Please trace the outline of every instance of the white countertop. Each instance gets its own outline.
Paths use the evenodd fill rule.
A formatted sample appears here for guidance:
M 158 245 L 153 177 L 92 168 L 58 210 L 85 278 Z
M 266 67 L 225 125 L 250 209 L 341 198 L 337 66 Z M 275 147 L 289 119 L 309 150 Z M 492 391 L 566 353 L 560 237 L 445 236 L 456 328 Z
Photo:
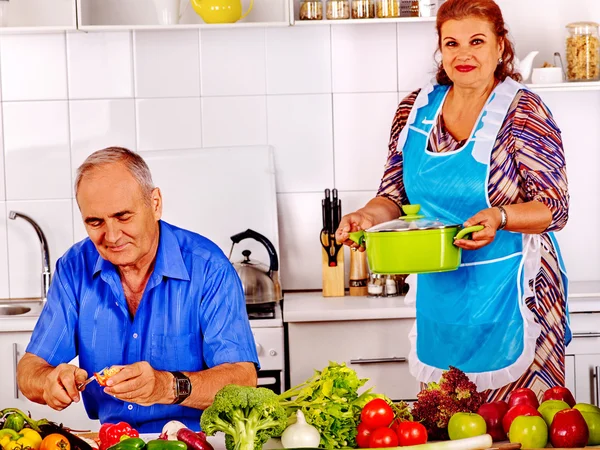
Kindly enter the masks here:
M 416 311 L 414 307 L 405 305 L 403 297 L 381 297 L 377 298 L 363 297 L 352 297 L 347 295 L 343 297 L 323 297 L 321 291 L 311 292 L 285 292 L 283 308 L 284 322 L 290 323 L 301 322 L 356 320 L 366 320 L 415 318 Z M 600 281 L 579 281 L 569 283 L 569 309 L 571 313 L 588 312 L 600 312 Z

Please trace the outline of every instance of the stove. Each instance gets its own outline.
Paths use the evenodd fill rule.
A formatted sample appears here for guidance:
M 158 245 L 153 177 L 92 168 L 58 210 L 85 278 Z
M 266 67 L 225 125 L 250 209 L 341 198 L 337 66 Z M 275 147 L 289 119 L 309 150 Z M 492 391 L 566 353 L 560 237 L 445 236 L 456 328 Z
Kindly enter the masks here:
M 284 332 L 281 302 L 269 304 L 269 308 L 253 308 L 258 305 L 251 305 L 249 312 L 250 324 L 255 341 L 256 348 L 261 368 L 258 373 L 258 386 L 268 388 L 279 394 L 284 391 L 285 369 L 285 355 Z
M 247 304 L 246 309 L 250 320 L 267 319 L 275 319 L 275 310 L 279 305 L 275 302 L 267 302 L 269 303 L 251 304 Z

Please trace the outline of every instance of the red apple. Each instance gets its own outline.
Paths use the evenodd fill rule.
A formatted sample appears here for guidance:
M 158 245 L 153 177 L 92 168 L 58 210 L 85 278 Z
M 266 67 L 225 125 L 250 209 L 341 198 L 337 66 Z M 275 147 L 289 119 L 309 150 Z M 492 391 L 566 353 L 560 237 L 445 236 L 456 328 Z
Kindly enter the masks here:
M 494 401 L 496 402 L 485 403 L 477 410 L 477 414 L 481 415 L 485 420 L 487 428 L 487 433 L 492 436 L 493 441 L 499 441 L 506 440 L 507 437 L 502 425 L 502 420 L 509 408 L 507 403 L 504 401 Z
M 539 406 L 539 402 L 537 397 L 535 393 L 529 388 L 518 388 L 511 393 L 508 402 L 509 408 L 519 404 L 527 404 L 531 406 L 536 410 Z
M 568 388 L 560 386 L 555 386 L 545 391 L 543 395 L 543 402 L 550 399 L 557 400 L 561 400 L 565 402 L 572 408 L 576 403 L 576 402 L 572 394 Z
M 588 442 L 589 434 L 588 427 L 580 411 L 576 409 L 568 409 L 557 412 L 550 427 L 550 441 L 554 447 L 570 448 L 581 447 L 585 447 Z
M 508 409 L 502 420 L 502 424 L 504 432 L 508 434 L 509 429 L 512 422 L 516 417 L 521 416 L 537 416 L 542 417 L 538 410 L 534 408 L 528 404 L 518 404 Z

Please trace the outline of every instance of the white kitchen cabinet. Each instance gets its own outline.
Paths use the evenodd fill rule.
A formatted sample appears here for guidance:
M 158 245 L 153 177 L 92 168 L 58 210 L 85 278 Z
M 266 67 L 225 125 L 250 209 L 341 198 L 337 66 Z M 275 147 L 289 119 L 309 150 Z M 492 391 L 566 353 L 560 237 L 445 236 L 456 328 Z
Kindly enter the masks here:
M 4 370 L 0 371 L 0 408 L 15 407 L 25 412 L 29 412 L 34 419 L 45 418 L 73 429 L 97 431 L 100 426 L 99 421 L 89 419 L 86 413 L 82 402 L 72 404 L 67 408 L 61 411 L 54 410 L 47 406 L 29 401 L 19 390 L 16 379 L 16 364 L 24 354 L 32 333 L 24 330 L 23 332 L 0 332 L 0 359 L 4 361 L 6 365 Z
M 196 28 L 236 28 L 245 27 L 290 26 L 289 7 L 289 0 L 254 0 L 254 6 L 245 18 L 233 24 L 206 24 L 191 6 L 189 0 L 181 0 L 179 9 L 181 17 L 179 23 L 168 25 L 160 24 L 155 3 L 166 3 L 150 0 L 77 0 L 77 5 L 79 29 L 87 31 L 100 30 L 135 29 L 173 29 Z M 244 13 L 250 4 L 250 0 L 242 0 L 242 9 Z
M 288 324 L 289 346 L 290 384 L 294 386 L 312 377 L 315 369 L 320 370 L 324 368 L 332 361 L 343 363 L 355 370 L 360 378 L 370 378 L 365 387 L 373 387 L 374 392 L 384 393 L 393 400 L 414 400 L 421 387 L 409 372 L 407 359 L 410 346 L 408 334 L 414 323 L 414 319 L 382 319 L 376 320 L 334 321 L 314 322 L 297 322 Z
M 600 381 L 599 377 L 600 367 L 600 313 L 577 313 L 571 315 L 571 325 L 573 333 L 573 339 L 567 348 L 567 385 L 573 392 L 577 402 L 590 403 L 600 406 Z M 569 381 L 569 374 L 572 370 L 573 376 Z

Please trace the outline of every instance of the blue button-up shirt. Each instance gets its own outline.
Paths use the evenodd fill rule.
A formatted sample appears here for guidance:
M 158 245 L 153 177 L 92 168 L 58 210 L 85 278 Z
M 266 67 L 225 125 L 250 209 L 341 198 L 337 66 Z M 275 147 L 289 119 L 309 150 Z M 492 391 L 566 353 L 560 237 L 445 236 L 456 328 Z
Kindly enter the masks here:
M 258 366 L 258 358 L 245 307 L 243 288 L 235 270 L 223 253 L 215 244 L 199 235 L 160 221 L 160 239 L 154 267 L 135 316 L 131 319 L 119 275 L 114 265 L 100 256 L 92 242 L 86 239 L 73 246 L 58 261 L 46 304 L 36 325 L 26 351 L 41 357 L 53 366 L 70 361 L 78 355 L 80 367 L 90 374 L 110 365 L 125 365 L 147 360 L 155 370 L 198 371 L 225 363 L 252 362 Z M 82 394 L 85 407 L 90 418 L 112 423 L 123 420 L 142 432 L 159 432 L 167 420 L 178 419 L 194 430 L 199 430 L 200 410 L 182 406 L 157 404 L 149 407 L 121 401 L 106 394 L 97 383 L 90 383 Z

